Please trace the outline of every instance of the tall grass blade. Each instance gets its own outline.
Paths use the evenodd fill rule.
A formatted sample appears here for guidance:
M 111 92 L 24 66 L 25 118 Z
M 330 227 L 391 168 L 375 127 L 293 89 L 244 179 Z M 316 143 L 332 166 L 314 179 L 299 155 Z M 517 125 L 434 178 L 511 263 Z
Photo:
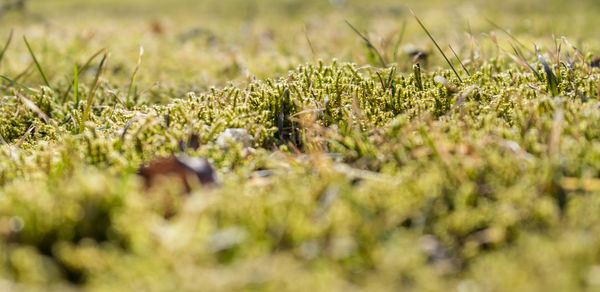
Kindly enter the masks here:
M 27 92 L 33 95 L 37 94 L 31 89 L 19 83 L 18 82 L 3 75 L 0 75 L 0 79 L 1 78 L 7 81 L 16 86 L 21 88 Z
M 500 30 L 508 36 L 516 43 L 521 47 L 527 50 L 531 53 L 533 53 L 529 48 L 522 43 L 513 35 L 508 31 L 495 23 L 489 19 L 486 18 L 486 21 L 494 27 Z
M 28 74 L 30 70 L 34 65 L 34 63 L 35 62 L 31 61 L 24 70 L 15 77 L 14 78 L 13 80 L 19 82 L 21 82 L 20 79 L 28 75 Z M 22 84 L 24 82 L 23 80 Z
M 394 66 L 393 65 L 391 71 L 390 69 L 390 74 L 389 74 L 386 86 L 387 88 L 385 89 L 388 89 L 392 87 L 393 85 L 393 77 L 396 71 L 396 67 Z
M 351 24 L 349 21 L 345 20 L 345 21 L 350 28 L 364 41 L 368 49 L 376 55 L 382 67 L 387 67 L 386 63 L 383 58 L 382 56 L 369 39 Z
M 44 82 L 47 87 L 52 88 L 38 60 L 30 45 L 25 36 L 23 36 L 23 39 L 36 66 Z
M 140 46 L 139 53 L 138 61 L 136 66 L 132 74 L 131 80 L 129 86 L 126 101 L 129 105 L 131 102 L 130 98 L 131 98 L 133 88 L 134 88 L 135 81 L 137 74 L 138 71 L 141 66 L 142 61 L 142 57 L 144 53 L 144 51 L 143 46 Z
M 403 21 L 401 30 L 398 38 L 395 44 L 394 43 L 393 61 L 396 62 L 397 60 L 399 47 L 402 42 L 405 33 L 406 27 L 406 21 Z
M 451 46 L 450 44 L 449 47 L 452 52 L 456 58 L 463 69 L 470 78 L 471 75 L 470 73 L 463 63 L 460 58 L 455 51 Z
M 95 94 L 97 90 L 101 83 L 105 70 L 105 63 L 108 58 L 108 51 L 106 48 L 104 54 L 98 66 L 97 72 L 93 86 L 87 101 L 87 105 L 84 111 L 82 118 L 80 130 L 81 131 L 83 130 L 83 126 L 87 120 L 94 100 Z
M 548 89 L 553 96 L 557 96 L 559 95 L 558 88 L 558 79 L 543 56 L 539 53 L 538 49 L 536 47 L 536 51 L 538 58 L 538 59 L 542 64 L 544 68 L 544 70 L 547 76 Z
M 13 37 L 13 32 L 15 32 L 11 29 L 10 33 L 5 45 L 1 51 L 0 52 L 0 64 L 1 66 L 1 62 L 11 42 Z
M 87 69 L 87 68 L 92 61 L 98 56 L 103 53 L 106 49 L 107 48 L 102 48 L 91 56 L 84 64 L 79 67 L 78 72 L 82 72 Z M 68 94 L 70 92 L 74 82 L 74 80 L 72 80 L 69 84 L 69 86 L 62 96 L 62 100 L 63 102 L 65 101 Z
M 74 91 L 75 107 L 76 109 L 79 103 L 78 84 L 78 74 L 79 76 L 77 65 L 74 65 L 74 78 L 73 83 Z
M 379 80 L 382 87 L 382 90 L 386 90 L 386 86 L 387 87 L 385 82 L 384 82 L 382 77 L 380 73 L 381 72 L 376 72 L 376 76 L 377 75 Z
M 306 23 L 303 27 L 304 34 L 312 54 L 313 60 L 316 63 L 314 64 L 318 64 L 318 60 L 316 54 L 316 52 L 310 39 L 308 33 L 306 26 Z
M 552 34 L 553 41 L 554 39 L 555 50 L 554 55 L 555 59 L 555 63 L 558 69 L 559 67 L 560 69 L 560 58 L 562 46 L 562 42 L 559 43 L 554 32 Z
M 452 64 L 446 56 L 443 51 L 430 33 L 425 26 L 420 20 L 412 9 L 409 8 L 409 10 L 412 15 L 416 20 L 421 27 L 432 41 L 438 50 L 442 55 L 450 67 L 461 83 L 463 82 L 459 75 Z
M 530 68 L 530 69 L 536 77 L 540 82 L 544 82 L 542 78 L 537 71 L 537 70 L 532 67 L 526 60 L 519 49 L 511 43 L 511 47 L 512 47 L 515 54 L 526 66 Z

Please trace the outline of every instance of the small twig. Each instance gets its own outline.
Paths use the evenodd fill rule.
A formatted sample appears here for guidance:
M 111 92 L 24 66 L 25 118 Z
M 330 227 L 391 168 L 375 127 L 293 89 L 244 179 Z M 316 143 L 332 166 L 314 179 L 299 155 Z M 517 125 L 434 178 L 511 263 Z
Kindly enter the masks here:
M 49 123 L 50 121 L 49 117 L 32 101 L 20 94 L 19 95 L 18 93 L 19 97 L 25 106 L 37 114 L 40 118 L 44 120 L 44 122 Z
M 5 146 L 11 147 L 10 146 L 1 134 L 0 135 L 0 142 Z
M 24 133 L 14 146 L 16 148 L 20 148 L 20 147 L 24 142 L 25 140 L 35 128 L 35 126 L 31 125 L 28 130 Z

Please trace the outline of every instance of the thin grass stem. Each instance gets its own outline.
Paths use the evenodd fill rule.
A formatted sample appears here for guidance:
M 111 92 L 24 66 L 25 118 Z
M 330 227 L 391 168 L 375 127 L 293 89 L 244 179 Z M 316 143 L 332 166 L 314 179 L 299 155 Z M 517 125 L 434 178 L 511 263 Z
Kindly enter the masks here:
M 34 62 L 44 82 L 47 87 L 52 88 L 52 87 L 49 82 L 35 54 L 25 36 L 23 36 L 23 39 Z
M 412 9 L 409 8 L 409 10 L 412 15 L 416 20 L 421 27 L 432 41 L 438 50 L 442 55 L 458 79 L 461 83 L 463 82 L 459 75 L 452 64 L 444 53 L 443 51 L 430 33 L 425 26 L 420 20 Z
M 470 73 L 463 63 L 453 48 L 452 48 L 450 44 L 449 47 L 452 52 L 456 58 L 463 69 L 470 78 L 471 74 Z
M 370 50 L 376 54 L 382 67 L 387 67 L 386 63 L 382 56 L 369 39 L 351 24 L 349 21 L 345 20 L 345 21 L 350 28 L 364 41 L 369 50 Z
M 9 36 L 6 42 L 4 47 L 3 48 L 0 52 L 0 66 L 2 61 L 5 54 L 12 40 L 14 31 L 11 29 Z

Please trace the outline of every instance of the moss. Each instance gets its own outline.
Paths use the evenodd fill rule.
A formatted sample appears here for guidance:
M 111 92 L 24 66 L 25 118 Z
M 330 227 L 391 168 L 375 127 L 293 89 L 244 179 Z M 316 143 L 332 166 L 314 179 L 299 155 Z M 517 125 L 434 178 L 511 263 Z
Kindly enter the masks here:
M 63 11 L 48 8 L 60 24 L 85 26 L 95 31 L 37 36 L 36 24 L 23 24 L 37 55 L 54 88 L 46 88 L 35 70 L 14 79 L 31 91 L 3 79 L 1 84 L 0 133 L 6 143 L 0 152 L 0 278 L 21 290 L 198 290 L 355 290 L 595 290 L 599 282 L 599 239 L 600 113 L 597 99 L 600 70 L 589 66 L 593 50 L 600 48 L 588 35 L 577 48 L 561 39 L 561 55 L 543 33 L 551 22 L 535 10 L 567 11 L 553 20 L 556 25 L 574 20 L 568 13 L 588 18 L 597 14 L 586 0 L 582 7 L 566 6 L 555 1 L 533 1 L 519 13 L 511 0 L 492 15 L 514 25 L 514 38 L 524 43 L 539 42 L 547 67 L 525 45 L 517 58 L 499 30 L 491 34 L 489 25 L 474 19 L 471 34 L 456 38 L 454 24 L 439 16 L 440 1 L 431 0 L 418 4 L 431 8 L 420 14 L 441 43 L 452 43 L 471 75 L 460 71 L 462 82 L 435 55 L 417 68 L 409 57 L 393 50 L 398 17 L 405 15 L 390 0 L 377 3 L 342 1 L 312 7 L 313 1 L 259 1 L 243 23 L 236 13 L 219 18 L 212 15 L 239 1 L 206 2 L 206 24 L 195 30 L 188 11 L 200 3 L 176 0 L 168 8 L 156 2 L 144 2 L 149 12 L 180 10 L 176 21 L 159 18 L 148 27 L 133 19 L 137 12 L 112 18 L 99 28 L 93 17 L 80 20 L 68 0 L 57 2 Z M 177 180 L 163 179 L 146 188 L 136 173 L 142 164 L 180 153 L 207 158 L 218 174 L 219 186 L 192 185 L 189 196 Z M 365 67 L 369 60 L 353 32 L 343 33 L 339 10 L 354 17 L 357 30 L 367 29 L 389 68 Z M 91 59 L 89 66 L 80 67 L 93 51 L 108 44 L 112 51 L 86 122 L 82 117 L 97 76 L 100 57 Z M 14 43 L 0 64 L 5 76 L 18 76 L 26 66 L 15 54 L 28 52 L 22 44 Z M 129 104 L 127 90 L 139 51 L 138 38 L 146 51 Z M 217 139 L 229 128 L 243 128 L 249 137 L 224 144 Z M 404 39 L 428 47 L 417 27 L 408 25 Z M 70 87 L 73 65 L 79 65 L 78 103 Z M 290 33 L 306 15 L 307 35 Z M 100 14 L 112 12 L 108 0 L 93 4 Z M 513 15 L 534 19 L 529 29 L 525 21 L 511 22 Z M 244 36 L 238 36 L 223 27 L 241 27 Z M 577 26 L 563 26 L 578 37 Z M 313 53 L 324 60 L 307 63 Z M 556 90 L 547 80 L 556 74 Z M 479 32 L 487 32 L 493 41 L 480 37 Z M 45 4 L 31 3 L 34 12 Z M 474 7 L 492 3 L 476 0 Z M 463 2 L 454 9 L 469 10 Z M 167 211 L 175 215 L 164 220 Z

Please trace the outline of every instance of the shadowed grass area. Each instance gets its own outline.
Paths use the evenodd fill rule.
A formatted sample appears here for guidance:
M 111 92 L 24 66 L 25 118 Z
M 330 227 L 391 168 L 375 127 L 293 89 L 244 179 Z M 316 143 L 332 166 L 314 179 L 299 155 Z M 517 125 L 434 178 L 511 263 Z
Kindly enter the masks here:
M 453 2 L 429 1 L 409 2 L 423 24 L 411 20 L 408 8 L 393 1 L 224 1 L 118 2 L 106 0 L 87 3 L 59 0 L 53 3 L 28 2 L 25 11 L 8 11 L 0 19 L 7 49 L 0 63 L 0 251 L 0 290 L 33 291 L 239 291 L 321 291 L 344 290 L 393 291 L 497 291 L 596 290 L 600 285 L 600 138 L 599 69 L 591 65 L 600 46 L 591 34 L 597 32 L 595 2 L 585 0 L 578 7 L 557 1 Z M 172 155 L 206 158 L 217 174 L 218 184 L 204 185 L 190 178 L 183 185 L 179 177 L 159 177 L 151 184 L 138 174 L 141 166 Z M 586 36 L 578 27 L 559 25 L 584 19 L 590 30 Z M 566 37 L 551 31 L 564 28 Z

